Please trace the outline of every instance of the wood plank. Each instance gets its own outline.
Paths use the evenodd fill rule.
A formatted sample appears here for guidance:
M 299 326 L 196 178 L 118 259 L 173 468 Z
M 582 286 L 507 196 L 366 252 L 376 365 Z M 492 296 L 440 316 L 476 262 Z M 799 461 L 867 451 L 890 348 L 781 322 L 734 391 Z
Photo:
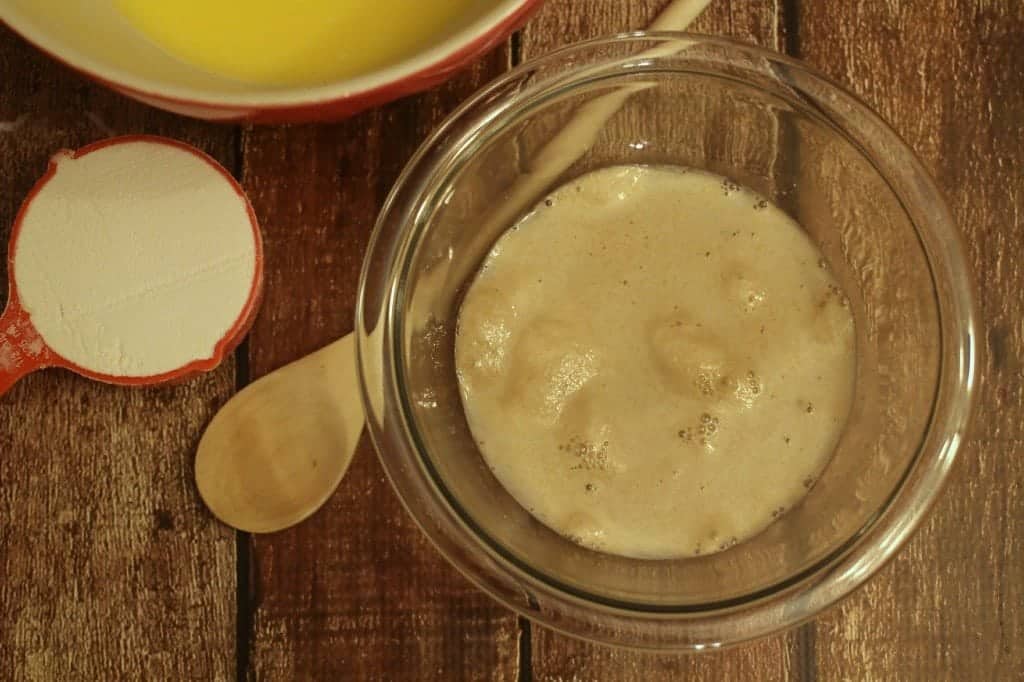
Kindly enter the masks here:
M 1018 2 L 974 0 L 907 0 L 888 2 L 839 1 L 801 4 L 796 45 L 802 56 L 860 94 L 883 115 L 920 155 L 937 178 L 966 237 L 969 259 L 979 282 L 983 340 L 989 350 L 981 374 L 980 399 L 971 437 L 933 515 L 900 555 L 861 591 L 816 623 L 814 639 L 820 679 L 979 680 L 1020 680 L 1024 670 L 1024 569 L 1024 456 L 1024 383 L 1021 378 L 1024 337 L 1020 247 L 1024 229 L 1024 185 L 1024 39 L 1024 5 Z
M 383 474 L 368 439 L 364 438 L 341 488 L 324 509 L 302 525 L 280 534 L 253 538 L 253 566 L 255 601 L 250 678 L 262 680 L 515 680 L 518 674 L 518 630 L 516 618 L 471 585 L 443 560 L 403 510 Z M 443 88 L 360 116 L 338 125 L 248 130 L 244 136 L 245 183 L 264 226 L 267 243 L 267 298 L 251 342 L 251 368 L 255 378 L 352 330 L 358 274 L 372 225 L 391 184 L 422 139 L 452 108 L 485 81 L 508 67 L 508 51 L 503 47 Z
M 774 680 L 791 678 L 803 666 L 803 640 L 798 630 L 726 652 L 699 656 L 653 655 L 595 646 L 560 635 L 540 627 L 532 627 L 532 671 L 534 680 L 607 680 L 642 681 L 666 679 L 709 680 Z M 524 58 L 540 55 L 568 42 L 646 26 L 667 3 L 663 0 L 624 2 L 616 0 L 551 0 L 537 19 L 523 31 L 522 50 Z M 729 36 L 778 49 L 781 45 L 781 12 L 776 2 L 752 3 L 741 0 L 713 2 L 692 28 L 696 31 Z
M 202 506 L 191 482 L 193 452 L 202 426 L 234 389 L 233 361 L 216 372 L 178 387 L 138 390 L 101 386 L 55 370 L 31 376 L 0 401 L 0 678 L 20 680 L 233 679 L 235 667 L 235 537 L 231 531 L 215 523 Z M 234 129 L 191 122 L 138 105 L 92 85 L 39 55 L 0 27 L 0 239 L 6 244 L 12 219 L 26 193 L 44 171 L 50 155 L 60 147 L 74 148 L 113 134 L 141 132 L 169 135 L 200 146 L 231 168 L 234 164 Z M 1 287 L 6 295 L 5 259 L 0 260 Z

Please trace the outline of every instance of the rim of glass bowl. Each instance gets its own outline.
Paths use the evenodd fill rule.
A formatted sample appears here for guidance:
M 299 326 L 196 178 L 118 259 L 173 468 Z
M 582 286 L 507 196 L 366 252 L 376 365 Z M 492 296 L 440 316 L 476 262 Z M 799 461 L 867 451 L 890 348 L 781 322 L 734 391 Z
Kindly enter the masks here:
M 715 649 L 780 631 L 805 621 L 851 593 L 886 563 L 914 532 L 941 490 L 966 429 L 973 401 L 977 358 L 974 288 L 963 254 L 960 235 L 939 190 L 910 147 L 861 100 L 815 70 L 789 57 L 732 40 L 686 33 L 635 32 L 573 44 L 523 64 L 488 84 L 463 104 L 425 141 L 401 174 L 384 205 L 370 241 L 360 281 L 356 314 L 357 354 L 368 428 L 381 462 L 405 509 L 446 559 L 475 584 L 504 605 L 541 624 L 570 635 L 611 645 L 651 649 Z M 753 62 L 770 64 L 775 79 L 789 89 L 797 103 L 844 136 L 878 169 L 879 150 L 885 150 L 883 178 L 902 178 L 900 200 L 925 216 L 913 223 L 926 253 L 936 291 L 941 336 L 939 384 L 928 429 L 903 480 L 884 505 L 858 533 L 812 567 L 782 583 L 728 603 L 674 608 L 613 603 L 562 585 L 534 570 L 484 535 L 445 490 L 425 455 L 402 386 L 403 301 L 409 264 L 446 179 L 511 120 L 551 96 L 592 80 L 596 69 L 607 67 L 606 75 L 652 64 L 650 59 L 636 60 L 641 49 L 680 39 L 716 49 L 698 56 L 704 74 L 709 64 L 734 69 Z M 593 63 L 589 60 L 609 46 L 635 44 L 629 55 Z M 552 77 L 519 86 L 542 68 L 560 62 L 572 65 Z M 653 59 L 672 60 L 681 71 L 689 55 L 678 53 Z

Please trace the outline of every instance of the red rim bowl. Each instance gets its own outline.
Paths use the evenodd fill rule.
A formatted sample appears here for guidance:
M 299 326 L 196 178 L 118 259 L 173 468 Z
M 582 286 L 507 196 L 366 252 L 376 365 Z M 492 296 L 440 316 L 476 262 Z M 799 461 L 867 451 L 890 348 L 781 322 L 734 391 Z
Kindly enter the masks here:
M 116 13 L 112 6 L 70 9 L 53 0 L 0 0 L 0 20 L 30 43 L 53 58 L 116 91 L 153 106 L 179 114 L 209 120 L 231 122 L 281 123 L 337 120 L 387 102 L 437 85 L 500 43 L 521 26 L 538 10 L 543 0 L 493 0 L 468 23 L 425 50 L 397 64 L 361 76 L 320 85 L 282 88 L 241 84 L 203 74 L 167 56 L 136 35 L 126 38 L 133 31 Z M 119 59 L 110 47 L 120 39 L 127 45 L 124 58 Z M 174 70 L 190 73 L 191 83 Z M 152 66 L 147 73 L 137 67 L 148 64 Z

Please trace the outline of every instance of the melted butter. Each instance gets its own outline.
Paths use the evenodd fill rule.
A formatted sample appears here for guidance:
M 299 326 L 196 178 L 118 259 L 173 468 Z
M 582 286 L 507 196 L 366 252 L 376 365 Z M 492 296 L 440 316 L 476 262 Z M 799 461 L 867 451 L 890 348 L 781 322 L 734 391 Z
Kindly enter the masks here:
M 205 70 L 241 81 L 278 86 L 317 84 L 364 74 L 397 63 L 432 45 L 467 17 L 477 3 L 473 0 L 372 0 L 289 0 L 244 0 L 116 0 L 116 6 L 134 26 L 174 57 Z
M 638 558 L 673 558 L 719 551 L 758 533 L 801 499 L 826 464 L 843 429 L 852 399 L 855 365 L 853 321 L 845 298 L 813 243 L 789 216 L 758 196 L 716 175 L 681 169 L 623 165 L 590 173 L 556 191 L 497 242 L 468 292 L 460 312 L 456 361 L 466 418 L 488 464 L 506 489 L 541 522 L 577 543 L 596 550 Z

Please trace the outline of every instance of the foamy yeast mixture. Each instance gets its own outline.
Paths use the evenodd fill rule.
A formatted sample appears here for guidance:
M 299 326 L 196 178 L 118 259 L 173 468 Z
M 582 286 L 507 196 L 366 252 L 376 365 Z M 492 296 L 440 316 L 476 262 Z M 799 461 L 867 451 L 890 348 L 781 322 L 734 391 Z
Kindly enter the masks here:
M 620 166 L 589 173 L 555 192 L 497 242 L 462 303 L 456 347 L 457 368 L 467 420 L 487 462 L 507 490 L 541 522 L 583 546 L 636 558 L 686 557 L 723 550 L 760 532 L 806 493 L 832 454 L 851 406 L 855 369 L 854 328 L 847 301 L 816 248 L 794 220 L 762 198 L 721 177 L 697 171 L 663 167 Z

